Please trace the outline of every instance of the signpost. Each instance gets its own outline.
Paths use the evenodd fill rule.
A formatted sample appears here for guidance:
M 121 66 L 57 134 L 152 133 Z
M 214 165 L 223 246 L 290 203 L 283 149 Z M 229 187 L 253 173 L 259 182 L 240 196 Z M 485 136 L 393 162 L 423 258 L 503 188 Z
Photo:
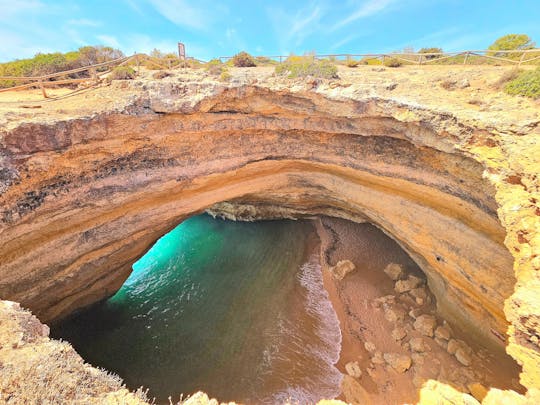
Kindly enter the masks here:
M 179 42 L 178 43 L 178 51 L 179 59 L 181 60 L 185 60 L 186 58 L 185 50 L 185 46 L 183 43 Z

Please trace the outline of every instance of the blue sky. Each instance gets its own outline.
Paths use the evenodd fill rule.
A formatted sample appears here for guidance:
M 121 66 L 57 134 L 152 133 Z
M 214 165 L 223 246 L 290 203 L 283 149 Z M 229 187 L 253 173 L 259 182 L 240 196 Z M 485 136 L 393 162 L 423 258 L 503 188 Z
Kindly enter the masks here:
M 352 53 L 389 52 L 407 47 L 418 48 L 436 46 L 448 51 L 472 49 L 484 49 L 498 37 L 508 33 L 527 33 L 540 45 L 540 0 L 315 0 L 309 1 L 233 0 L 221 1 L 199 0 L 91 0 L 79 1 L 57 0 L 0 0 L 0 61 L 33 56 L 37 52 L 68 51 L 84 45 L 104 44 L 120 48 L 127 54 L 149 51 L 155 47 L 165 51 L 175 51 L 177 41 L 185 42 L 188 55 L 207 60 L 213 57 L 231 55 L 243 49 L 255 55 L 274 55 L 315 51 L 320 54 L 329 53 Z

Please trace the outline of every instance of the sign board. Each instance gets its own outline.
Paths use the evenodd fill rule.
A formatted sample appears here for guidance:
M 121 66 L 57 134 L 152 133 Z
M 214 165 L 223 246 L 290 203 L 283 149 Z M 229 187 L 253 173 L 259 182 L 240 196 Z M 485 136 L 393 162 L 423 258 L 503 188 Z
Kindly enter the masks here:
M 185 46 L 184 44 L 179 42 L 178 45 L 178 51 L 179 59 L 181 60 L 185 60 L 186 58 L 185 50 Z

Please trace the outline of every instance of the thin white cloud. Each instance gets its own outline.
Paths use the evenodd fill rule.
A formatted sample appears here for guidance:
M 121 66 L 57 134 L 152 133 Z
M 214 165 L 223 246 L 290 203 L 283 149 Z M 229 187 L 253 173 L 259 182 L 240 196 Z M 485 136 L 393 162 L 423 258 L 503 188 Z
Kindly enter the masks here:
M 164 17 L 175 24 L 182 27 L 198 30 L 206 30 L 211 26 L 214 19 L 212 13 L 208 11 L 213 9 L 212 7 L 204 8 L 199 8 L 189 4 L 187 1 L 183 0 L 148 0 L 158 12 Z
M 102 35 L 97 35 L 96 37 L 101 43 L 101 44 L 115 48 L 120 48 L 121 46 L 119 42 L 116 37 L 104 34 L 100 34 Z
M 97 27 L 102 25 L 103 24 L 99 21 L 83 18 L 80 19 L 71 19 L 67 21 L 68 26 L 69 25 L 78 26 L 93 27 Z
M 35 13 L 45 8 L 45 5 L 41 1 L 37 0 L 19 0 L 15 1 L 11 0 L 0 0 L 0 21 L 8 21 L 15 16 L 23 15 L 26 13 Z
M 364 2 L 354 11 L 347 17 L 341 20 L 334 25 L 330 30 L 334 31 L 343 27 L 351 23 L 361 19 L 369 17 L 382 12 L 385 10 L 397 0 L 369 0 Z
M 356 34 L 352 34 L 333 44 L 331 48 L 331 50 L 336 50 L 347 44 L 356 39 L 361 35 Z

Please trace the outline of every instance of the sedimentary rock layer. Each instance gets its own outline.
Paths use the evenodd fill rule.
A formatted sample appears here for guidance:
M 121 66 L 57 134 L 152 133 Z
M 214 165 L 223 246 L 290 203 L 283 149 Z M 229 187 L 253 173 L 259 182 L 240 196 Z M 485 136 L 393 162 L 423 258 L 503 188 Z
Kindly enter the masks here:
M 451 116 L 378 98 L 335 99 L 310 91 L 273 91 L 256 85 L 225 88 L 217 83 L 186 86 L 154 88 L 123 111 L 47 123 L 23 123 L 1 132 L 2 183 L 0 237 L 0 297 L 20 302 L 34 311 L 43 321 L 51 321 L 113 294 L 128 276 L 132 265 L 157 239 L 187 217 L 225 201 L 259 212 L 305 215 L 324 214 L 373 223 L 397 241 L 424 270 L 444 317 L 475 330 L 480 337 L 502 346 L 508 323 L 503 312 L 504 301 L 511 295 L 515 284 L 512 257 L 504 245 L 505 232 L 497 216 L 496 188 L 483 176 L 487 163 L 466 148 L 485 147 L 491 133 L 461 123 Z M 536 315 L 519 321 L 511 315 L 518 351 L 526 346 L 526 356 L 538 356 L 538 347 L 528 343 L 537 332 Z M 531 369 L 539 369 L 532 360 Z

